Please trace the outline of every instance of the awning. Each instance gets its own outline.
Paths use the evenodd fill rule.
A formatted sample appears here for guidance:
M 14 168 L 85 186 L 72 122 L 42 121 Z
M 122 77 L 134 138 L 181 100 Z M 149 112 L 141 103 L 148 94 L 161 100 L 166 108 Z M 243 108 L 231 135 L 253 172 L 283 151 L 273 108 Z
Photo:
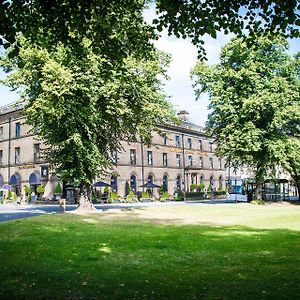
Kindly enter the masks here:
M 95 187 L 102 187 L 111 186 L 107 183 L 102 181 L 99 181 L 95 183 L 92 185 Z
M 148 182 L 144 184 L 139 187 L 146 188 L 160 188 L 160 186 L 155 184 L 151 182 Z

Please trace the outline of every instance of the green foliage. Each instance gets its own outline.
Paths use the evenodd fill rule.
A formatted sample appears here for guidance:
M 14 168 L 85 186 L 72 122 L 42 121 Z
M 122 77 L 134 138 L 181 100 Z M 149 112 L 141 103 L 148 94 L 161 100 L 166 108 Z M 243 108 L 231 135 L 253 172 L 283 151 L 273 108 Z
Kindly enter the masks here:
M 25 191 L 26 195 L 31 195 L 32 191 L 31 187 L 27 185 L 25 187 Z
M 205 193 L 203 192 L 187 192 L 186 195 L 186 200 L 203 200 L 205 196 Z
M 221 51 L 221 62 L 215 66 L 208 66 L 202 62 L 198 62 L 192 73 L 194 77 L 197 97 L 207 91 L 211 97 L 210 107 L 211 111 L 207 125 L 210 134 L 216 137 L 219 155 L 225 157 L 234 166 L 244 165 L 256 171 L 257 197 L 262 197 L 260 192 L 263 180 L 268 170 L 272 170 L 280 162 L 285 146 L 293 135 L 298 135 L 300 131 L 299 127 L 294 125 L 299 123 L 300 119 L 299 85 L 299 59 L 290 57 L 287 53 L 287 41 L 281 37 L 264 36 L 257 38 L 251 47 L 243 40 L 235 38 Z
M 37 188 L 37 193 L 41 194 L 45 192 L 45 187 L 41 185 L 40 184 Z
M 95 48 L 91 40 L 81 36 L 81 48 L 76 51 L 70 46 L 58 43 L 50 49 L 41 47 L 37 47 L 24 37 L 20 35 L 18 59 L 12 59 L 9 54 L 1 59 L 0 64 L 7 70 L 13 71 L 5 81 L 11 88 L 22 88 L 22 98 L 26 101 L 25 112 L 27 122 L 34 129 L 39 128 L 39 137 L 45 142 L 46 146 L 43 154 L 59 175 L 61 180 L 68 182 L 78 181 L 89 185 L 96 176 L 101 174 L 111 166 L 111 154 L 122 149 L 121 140 L 136 141 L 137 135 L 141 135 L 147 144 L 151 142 L 151 130 L 158 130 L 158 125 L 175 119 L 175 113 L 164 94 L 159 76 L 166 76 L 166 67 L 169 62 L 169 57 L 164 54 L 154 51 L 149 59 L 140 60 L 133 53 L 124 58 L 122 62 L 111 61 L 102 53 L 94 52 Z
M 12 200 L 13 194 L 14 193 L 10 190 L 8 190 L 8 193 L 7 198 L 10 200 Z
M 197 186 L 196 184 L 191 184 L 190 187 L 190 191 L 192 191 L 192 192 L 196 190 Z
M 115 192 L 111 192 L 110 194 L 110 198 L 113 200 L 115 200 L 119 198 L 118 194 Z
M 145 199 L 150 198 L 151 198 L 150 194 L 147 192 L 142 192 L 142 194 L 141 198 L 147 198 Z
M 169 192 L 165 192 L 163 193 L 162 193 L 160 197 L 160 201 L 163 202 L 170 199 L 172 197 L 167 193 Z
M 164 193 L 165 191 L 165 186 L 163 185 L 161 185 L 159 189 L 159 193 L 160 195 Z
M 105 186 L 104 189 L 104 193 L 110 193 L 110 188 L 107 186 Z
M 133 192 L 134 191 L 130 191 L 126 198 L 126 202 L 127 202 L 131 203 L 135 196 Z
M 279 207 L 268 207 L 268 214 L 263 206 L 226 205 L 226 207 L 217 205 L 196 205 L 198 206 L 163 207 L 157 207 L 152 216 L 153 220 L 130 217 L 128 213 L 109 219 L 101 214 L 82 216 L 69 214 L 61 215 L 57 214 L 17 220 L 19 222 L 1 222 L 0 238 L 1 250 L 1 292 L 5 295 L 4 299 L 77 299 L 80 294 L 84 299 L 112 299 L 112 287 L 118 288 L 118 299 L 127 299 L 140 298 L 133 295 L 143 295 L 143 299 L 192 299 L 202 291 L 212 296 L 203 299 L 228 299 L 232 300 L 249 299 L 295 299 L 300 293 L 299 278 L 290 274 L 299 274 L 299 264 L 295 263 L 299 256 L 300 225 L 299 227 L 300 211 L 293 206 L 284 205 L 279 214 Z M 200 217 L 197 225 L 182 225 L 182 218 L 178 219 L 178 208 L 181 216 L 185 216 L 188 223 L 192 222 L 191 215 Z M 18 266 L 18 284 L 12 284 L 16 279 L 15 267 Z M 55 287 L 48 282 L 59 279 Z M 40 276 L 43 269 L 47 270 L 47 276 Z M 226 213 L 227 226 L 221 218 Z M 99 281 L 101 285 L 101 298 L 99 296 Z M 170 282 L 176 282 L 171 289 Z M 237 269 L 242 276 L 237 276 Z M 25 288 L 34 283 L 31 288 Z
M 162 31 L 164 27 L 168 29 L 169 34 L 173 34 L 177 37 L 190 38 L 194 44 L 199 46 L 200 52 L 201 59 L 205 51 L 201 45 L 205 43 L 203 37 L 207 34 L 214 38 L 216 38 L 219 31 L 224 31 L 227 35 L 230 31 L 239 36 L 244 36 L 245 29 L 250 33 L 251 41 L 255 41 L 257 34 L 261 34 L 264 32 L 271 32 L 275 36 L 283 33 L 291 37 L 299 37 L 299 28 L 300 24 L 298 15 L 299 1 L 251 1 L 253 0 L 240 1 L 236 0 L 232 1 L 215 1 L 207 0 L 201 1 L 199 0 L 185 1 L 161 0 L 156 2 L 160 14 L 157 20 L 154 20 L 158 30 Z
M 33 43 L 50 47 L 60 42 L 70 46 L 76 50 L 81 47 L 81 36 L 91 39 L 93 46 L 98 53 L 103 53 L 111 59 L 120 62 L 127 53 L 138 52 L 144 57 L 148 54 L 152 44 L 149 39 L 155 39 L 157 35 L 154 30 L 154 26 L 147 25 L 143 20 L 142 14 L 145 6 L 149 1 L 132 0 L 128 1 L 110 1 L 108 6 L 106 1 L 101 0 L 95 1 L 78 0 L 74 2 L 66 0 L 54 1 L 3 1 L 1 8 L 1 29 L 0 44 L 4 43 L 6 48 L 15 41 L 17 34 L 22 33 Z M 299 37 L 299 30 L 298 1 L 267 1 L 249 0 L 241 1 L 235 0 L 222 2 L 207 0 L 176 1 L 172 0 L 156 0 L 156 8 L 158 15 L 153 23 L 160 32 L 166 27 L 169 34 L 173 34 L 178 37 L 190 38 L 192 42 L 198 46 L 201 54 L 205 52 L 202 46 L 204 42 L 203 36 L 207 34 L 216 39 L 218 31 L 224 31 L 226 35 L 230 32 L 241 36 L 246 29 L 252 35 L 258 32 L 266 31 L 275 33 L 282 32 L 291 37 Z
M 200 191 L 204 191 L 205 187 L 205 185 L 206 184 L 202 183 L 198 185 Z
M 58 183 L 54 191 L 54 194 L 62 194 L 62 188 L 60 183 Z
M 12 198 L 14 201 L 18 201 L 17 200 L 18 197 L 16 193 L 13 193 Z
M 261 200 L 253 200 L 249 203 L 259 205 L 264 205 L 267 203 L 265 201 Z
M 184 195 L 182 191 L 178 191 L 177 194 L 177 195 L 175 199 L 177 201 L 183 201 L 184 199 Z

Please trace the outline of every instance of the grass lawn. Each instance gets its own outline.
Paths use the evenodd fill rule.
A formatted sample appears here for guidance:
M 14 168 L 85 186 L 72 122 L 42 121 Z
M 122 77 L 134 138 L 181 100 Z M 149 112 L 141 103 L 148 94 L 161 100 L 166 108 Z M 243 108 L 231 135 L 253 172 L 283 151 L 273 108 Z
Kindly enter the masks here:
M 286 205 L 257 206 L 253 205 L 230 205 L 200 205 L 165 207 L 158 207 L 113 213 L 104 212 L 96 215 L 82 216 L 64 214 L 58 215 L 48 215 L 26 219 L 0 223 L 0 299 L 7 299 L 298 299 L 300 291 L 300 206 Z

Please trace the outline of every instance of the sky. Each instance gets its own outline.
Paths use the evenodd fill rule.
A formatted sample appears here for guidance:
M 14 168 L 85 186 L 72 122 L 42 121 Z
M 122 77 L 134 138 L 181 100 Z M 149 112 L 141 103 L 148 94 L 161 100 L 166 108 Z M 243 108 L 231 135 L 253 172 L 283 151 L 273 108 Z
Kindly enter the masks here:
M 172 60 L 168 71 L 169 81 L 165 82 L 165 90 L 176 111 L 185 110 L 189 112 L 189 119 L 190 121 L 199 125 L 204 126 L 207 119 L 208 111 L 207 107 L 209 103 L 208 96 L 204 95 L 197 101 L 195 100 L 195 96 L 190 77 L 190 71 L 195 66 L 197 59 L 197 48 L 187 39 L 179 39 L 173 36 L 168 36 L 166 32 L 162 32 L 160 39 L 154 42 L 154 43 L 157 48 L 171 54 Z M 228 43 L 233 36 L 232 34 L 227 35 L 219 33 L 216 39 L 208 37 L 204 38 L 208 62 L 210 64 L 215 64 L 219 62 L 220 49 Z M 0 106 L 19 100 L 17 93 L 10 92 L 8 88 L 0 84 Z M 300 50 L 300 39 L 290 41 L 290 53 L 293 54 Z M 151 23 L 154 16 L 154 8 L 150 7 L 144 14 L 144 17 L 147 22 Z M 6 75 L 0 70 L 0 78 L 2 78 Z

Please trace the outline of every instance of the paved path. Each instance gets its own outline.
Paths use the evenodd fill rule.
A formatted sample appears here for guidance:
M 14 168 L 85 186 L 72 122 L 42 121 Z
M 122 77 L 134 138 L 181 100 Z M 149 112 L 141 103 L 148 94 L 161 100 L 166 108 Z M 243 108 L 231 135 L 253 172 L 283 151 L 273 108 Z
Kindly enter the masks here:
M 48 205 L 34 204 L 25 204 L 21 205 L 17 204 L 7 204 L 1 205 L 0 203 L 0 222 L 30 217 L 37 216 L 45 214 L 55 214 L 61 212 L 60 206 L 56 204 L 57 205 L 53 205 L 47 204 Z M 197 202 L 190 202 L 186 203 L 182 202 L 157 202 L 137 203 L 129 204 L 131 203 L 117 204 L 98 204 L 94 206 L 100 210 L 106 210 L 128 208 L 142 207 L 153 206 L 172 206 L 193 205 L 210 204 L 231 203 L 235 203 L 235 199 L 225 199 L 223 200 L 219 200 L 213 201 L 209 200 L 205 200 Z M 78 206 L 73 204 L 74 205 L 67 205 L 66 208 L 67 211 L 75 210 Z

